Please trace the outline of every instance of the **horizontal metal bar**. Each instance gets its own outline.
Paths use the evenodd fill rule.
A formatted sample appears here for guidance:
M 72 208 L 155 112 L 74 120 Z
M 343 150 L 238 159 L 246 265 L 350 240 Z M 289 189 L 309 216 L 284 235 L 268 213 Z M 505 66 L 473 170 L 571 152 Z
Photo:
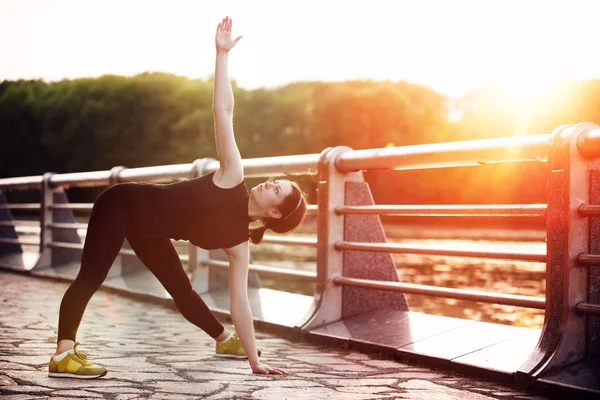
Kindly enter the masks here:
M 318 206 L 316 205 L 307 205 L 307 214 L 316 214 L 318 211 Z
M 39 246 L 40 244 L 39 239 L 37 238 L 33 239 L 17 238 L 19 239 L 9 238 L 0 238 L 0 243 L 13 244 L 32 245 Z
M 31 234 L 39 235 L 41 231 L 41 230 L 40 226 L 16 226 L 14 230 L 18 233 Z
M 263 238 L 263 243 L 277 244 L 288 245 L 292 245 L 312 247 L 317 247 L 317 238 L 305 238 L 294 236 L 287 236 L 265 235 Z
M 77 250 L 82 250 L 84 245 L 82 244 L 84 243 L 79 243 L 59 242 L 51 242 L 47 244 L 48 247 L 55 248 L 59 248 Z
M 576 305 L 576 311 L 579 313 L 587 315 L 596 316 L 600 316 L 600 305 L 596 304 L 587 303 L 581 302 Z
M 600 205 L 583 204 L 578 207 L 578 214 L 583 217 L 587 217 L 600 216 Z
M 0 226 L 17 227 L 39 227 L 40 225 L 39 221 L 19 220 L 3 220 L 5 221 L 0 221 Z
M 578 264 L 590 266 L 595 265 L 597 266 L 600 265 L 600 255 L 585 253 L 581 253 L 577 255 L 577 260 Z
M 191 173 L 193 166 L 191 162 L 186 164 L 179 164 L 156 166 L 126 169 L 123 170 L 118 173 L 117 182 L 150 181 L 165 181 L 183 179 L 188 179 L 191 177 Z
M 550 144 L 550 134 L 531 135 L 440 143 L 349 151 L 340 155 L 334 163 L 339 171 L 350 171 L 374 169 L 392 169 L 403 170 L 466 166 L 475 166 L 489 163 L 527 161 L 547 162 Z
M 18 177 L 6 178 L 0 179 L 0 190 L 9 189 L 23 190 L 34 189 L 40 190 L 42 185 L 43 180 L 43 176 L 27 176 L 23 177 Z
M 338 214 L 367 214 L 384 215 L 407 216 L 492 216 L 496 217 L 515 216 L 540 216 L 545 215 L 547 204 L 520 204 L 518 205 L 382 205 L 360 206 L 337 206 L 334 211 Z
M 88 211 L 92 211 L 94 203 L 64 203 L 60 204 L 55 204 L 48 207 L 49 209 L 64 210 Z
M 292 270 L 274 267 L 265 266 L 253 264 L 249 264 L 249 271 L 260 273 L 262 274 L 280 277 L 284 277 L 312 281 L 316 281 L 317 272 Z M 229 262 L 213 260 L 208 260 L 200 262 L 201 265 L 222 268 L 226 269 L 229 268 Z
M 320 154 L 304 154 L 300 155 L 294 155 L 246 159 L 242 160 L 242 164 L 244 169 L 244 177 L 249 178 L 275 176 L 297 175 L 308 174 L 315 175 L 318 171 L 318 163 L 320 158 Z M 204 173 L 208 173 L 216 171 L 219 167 L 219 161 L 213 161 L 206 166 Z
M 48 225 L 48 228 L 53 229 L 87 229 L 88 224 L 80 223 L 53 223 Z
M 537 297 L 492 293 L 488 292 L 447 288 L 433 286 L 396 282 L 367 280 L 337 276 L 332 281 L 338 285 L 374 289 L 423 295 L 489 303 L 515 306 L 539 309 L 545 309 L 545 298 Z
M 430 247 L 415 245 L 408 246 L 390 243 L 367 243 L 338 241 L 334 243 L 335 249 L 340 250 L 373 251 L 371 252 L 385 252 L 401 254 L 418 254 L 481 258 L 511 260 L 534 262 L 546 262 L 546 253 L 532 252 L 521 252 L 508 250 L 498 251 L 487 249 L 464 250 L 448 247 Z
M 0 204 L 0 209 L 13 209 L 32 210 L 37 210 L 41 209 L 41 205 L 38 203 L 13 203 L 11 204 Z

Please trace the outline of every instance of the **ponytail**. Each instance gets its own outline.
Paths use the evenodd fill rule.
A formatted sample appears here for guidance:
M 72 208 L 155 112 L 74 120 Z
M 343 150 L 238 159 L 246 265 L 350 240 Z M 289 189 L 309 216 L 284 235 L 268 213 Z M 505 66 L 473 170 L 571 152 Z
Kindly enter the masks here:
M 249 238 L 253 244 L 259 244 L 262 240 L 264 235 L 267 228 L 265 225 L 258 227 L 253 227 L 248 229 Z

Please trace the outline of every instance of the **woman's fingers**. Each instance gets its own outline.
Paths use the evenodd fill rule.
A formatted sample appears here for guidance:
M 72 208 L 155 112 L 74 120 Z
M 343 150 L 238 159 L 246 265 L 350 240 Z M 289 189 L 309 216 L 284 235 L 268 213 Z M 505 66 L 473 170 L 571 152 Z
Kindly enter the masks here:
M 268 368 L 269 372 L 269 373 L 276 374 L 283 374 L 287 375 L 287 372 L 283 370 L 276 368 Z

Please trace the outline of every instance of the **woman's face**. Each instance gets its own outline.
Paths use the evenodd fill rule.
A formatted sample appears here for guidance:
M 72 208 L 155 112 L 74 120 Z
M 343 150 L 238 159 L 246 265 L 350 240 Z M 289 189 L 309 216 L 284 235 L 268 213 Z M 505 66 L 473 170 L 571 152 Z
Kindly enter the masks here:
M 276 180 L 274 181 L 266 181 L 256 186 L 251 189 L 251 195 L 255 200 L 258 205 L 270 212 L 274 210 L 281 216 L 277 209 L 284 201 L 285 198 L 292 193 L 293 189 L 292 184 L 287 180 Z M 271 215 L 271 217 L 277 218 L 278 216 Z

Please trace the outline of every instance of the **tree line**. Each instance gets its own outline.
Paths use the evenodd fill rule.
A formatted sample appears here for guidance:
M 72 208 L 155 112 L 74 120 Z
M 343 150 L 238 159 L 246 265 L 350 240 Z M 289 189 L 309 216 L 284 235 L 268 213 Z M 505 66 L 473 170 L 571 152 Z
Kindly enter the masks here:
M 405 82 L 359 80 L 340 82 L 299 82 L 271 89 L 243 89 L 234 84 L 235 105 L 234 122 L 237 143 L 244 158 L 262 157 L 321 152 L 325 147 L 342 145 L 360 149 L 477 139 L 550 132 L 559 125 L 587 121 L 600 122 L 600 80 L 560 82 L 535 97 L 523 99 L 498 87 L 489 87 L 473 90 L 460 99 L 451 99 L 427 87 Z M 212 79 L 191 79 L 163 73 L 144 73 L 130 77 L 108 75 L 100 77 L 46 82 L 39 80 L 3 81 L 0 85 L 0 177 L 36 175 L 51 171 L 58 173 L 103 170 L 120 165 L 132 167 L 192 162 L 195 158 L 216 157 L 212 115 Z M 473 168 L 436 169 L 423 171 L 372 171 L 365 173 L 377 202 L 393 204 L 510 203 L 545 202 L 546 165 L 542 163 L 524 163 L 517 165 L 485 165 Z M 302 178 L 305 189 L 314 195 L 314 178 Z

